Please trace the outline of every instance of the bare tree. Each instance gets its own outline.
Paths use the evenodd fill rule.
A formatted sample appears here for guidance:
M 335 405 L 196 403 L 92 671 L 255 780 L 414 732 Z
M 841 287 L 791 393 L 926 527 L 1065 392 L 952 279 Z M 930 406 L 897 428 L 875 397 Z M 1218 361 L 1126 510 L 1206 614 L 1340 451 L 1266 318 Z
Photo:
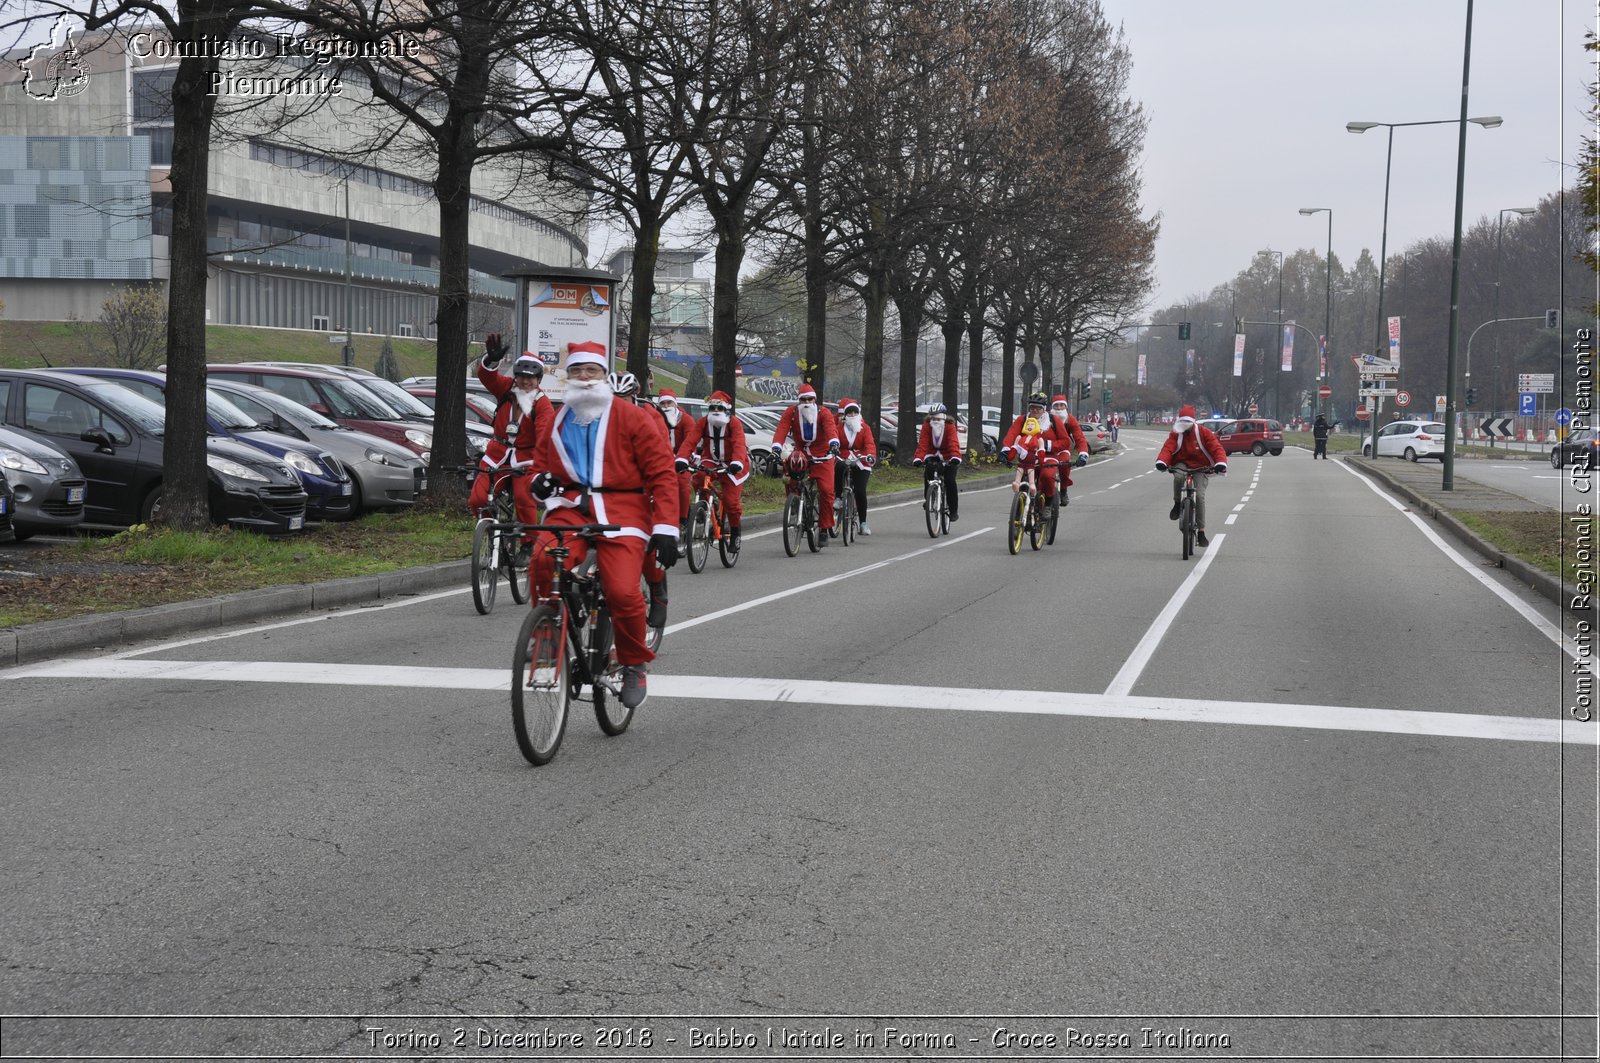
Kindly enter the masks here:
M 117 288 L 105 302 L 96 323 L 74 322 L 74 332 L 90 351 L 110 365 L 130 369 L 153 369 L 164 360 L 167 311 L 165 292 L 159 284 L 137 284 Z

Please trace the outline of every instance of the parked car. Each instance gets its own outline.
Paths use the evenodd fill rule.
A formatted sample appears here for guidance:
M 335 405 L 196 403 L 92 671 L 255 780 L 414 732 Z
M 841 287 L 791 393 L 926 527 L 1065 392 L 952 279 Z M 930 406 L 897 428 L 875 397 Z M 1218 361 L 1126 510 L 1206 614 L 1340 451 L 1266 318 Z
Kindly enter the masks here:
M 61 450 L 39 439 L 8 428 L 0 428 L 0 472 L 9 482 L 14 498 L 13 527 L 17 541 L 25 540 L 36 534 L 67 530 L 84 521 L 87 482 L 76 463 Z
M 1083 430 L 1090 454 L 1100 453 L 1111 448 L 1113 443 L 1109 429 L 1104 425 L 1093 422 L 1085 422 L 1080 419 L 1080 424 Z
M 466 415 L 469 426 L 476 425 L 489 429 L 492 434 L 492 426 L 497 407 L 496 399 L 486 390 L 468 390 L 465 395 Z M 436 409 L 437 389 L 431 386 L 410 385 L 406 387 L 406 391 L 432 410 Z
M 1585 471 L 1593 471 L 1600 467 L 1600 436 L 1592 429 L 1579 429 L 1571 432 L 1566 439 L 1554 444 L 1551 450 L 1550 459 L 1552 466 L 1560 470 L 1570 463 Z
M 349 427 L 373 434 L 406 447 L 426 460 L 432 448 L 432 423 L 405 416 L 345 374 L 326 371 L 326 367 L 295 368 L 276 366 L 228 364 L 207 366 L 208 377 L 211 381 L 230 379 L 265 387 Z
M 1248 452 L 1259 457 L 1268 453 L 1280 456 L 1284 448 L 1282 424 L 1274 420 L 1247 417 L 1235 420 L 1216 433 L 1225 451 L 1230 454 Z
M 213 434 L 226 436 L 280 459 L 297 473 L 308 496 L 307 520 L 345 519 L 351 514 L 352 478 L 333 456 L 301 439 L 282 434 L 254 420 L 215 389 L 208 387 L 206 394 L 207 430 Z M 64 369 L 58 371 L 104 379 L 127 387 L 159 405 L 165 406 L 167 380 L 164 373 L 130 369 L 93 367 Z
M 1224 430 L 1233 425 L 1236 419 L 1227 417 L 1210 417 L 1197 420 L 1197 424 L 1209 429 L 1220 437 Z
M 320 367 L 329 372 L 346 376 L 354 380 L 404 417 L 427 425 L 431 428 L 435 419 L 433 406 L 422 401 L 399 385 L 371 371 L 353 366 L 327 365 Z M 475 423 L 470 414 L 467 418 L 467 450 L 469 459 L 475 461 L 483 452 L 492 434 L 491 426 Z M 295 363 L 272 363 L 260 362 L 241 364 L 274 367 L 294 367 Z
M 758 475 L 772 477 L 778 476 L 782 470 L 770 450 L 777 421 L 768 411 L 749 408 L 735 410 L 735 415 L 745 427 L 747 445 L 750 453 L 753 472 Z
M 119 384 L 69 374 L 37 370 L 0 370 L 0 409 L 4 423 L 65 451 L 76 461 L 86 480 L 85 522 L 124 526 L 156 519 L 161 511 L 165 421 L 165 409 Z M 288 465 L 244 444 L 215 435 L 207 436 L 208 498 L 211 521 L 275 533 L 298 532 L 304 527 L 307 497 L 298 477 Z
M 410 449 L 383 438 L 342 425 L 271 390 L 220 376 L 210 385 L 256 421 L 286 435 L 298 437 L 332 454 L 354 478 L 350 514 L 357 515 L 368 510 L 410 507 L 427 488 L 426 463 Z
M 1384 426 L 1377 433 L 1377 456 L 1403 457 L 1413 462 L 1425 457 L 1443 459 L 1446 426 L 1442 422 L 1422 420 L 1399 420 Z M 1361 453 L 1365 456 L 1372 456 L 1372 435 L 1363 436 Z

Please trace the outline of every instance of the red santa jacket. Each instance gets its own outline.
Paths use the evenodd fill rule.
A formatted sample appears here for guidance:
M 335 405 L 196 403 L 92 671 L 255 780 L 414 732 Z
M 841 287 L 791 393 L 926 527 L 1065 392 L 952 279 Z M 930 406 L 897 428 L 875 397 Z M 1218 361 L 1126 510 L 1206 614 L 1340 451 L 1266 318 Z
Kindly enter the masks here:
M 489 468 L 499 468 L 513 452 L 516 464 L 525 464 L 531 460 L 554 415 L 554 408 L 546 396 L 537 391 L 529 415 L 523 415 L 513 380 L 479 362 L 478 379 L 498 402 L 492 426 L 492 438 L 486 447 L 482 463 Z
M 953 420 L 947 421 L 942 425 L 942 434 L 939 441 L 935 443 L 932 432 L 933 426 L 931 420 L 925 419 L 921 425 L 914 460 L 920 461 L 935 453 L 947 461 L 961 459 L 958 427 Z
M 594 450 L 589 480 L 595 522 L 622 524 L 621 530 L 606 532 L 607 537 L 633 536 L 648 539 L 652 534 L 677 535 L 678 481 L 666 440 L 664 423 L 656 412 L 646 411 L 623 399 L 615 399 L 595 423 Z M 564 405 L 554 416 L 548 430 L 542 434 L 533 461 L 535 472 L 550 472 L 561 486 L 544 504 L 550 512 L 579 505 L 582 497 L 578 469 L 560 433 L 572 411 Z
M 1059 452 L 1063 459 L 1070 457 L 1069 450 L 1087 454 L 1089 450 L 1087 439 L 1077 419 L 1069 411 L 1064 420 L 1056 417 L 1053 413 L 1049 415 L 1054 432 L 1052 452 Z
M 677 457 L 687 461 L 696 456 L 726 465 L 737 461 L 742 468 L 738 474 L 728 471 L 727 475 L 737 485 L 742 485 L 750 475 L 752 467 L 749 455 L 745 428 L 736 416 L 730 416 L 728 424 L 720 429 L 710 424 L 707 417 L 702 417 L 689 424 L 686 436 L 676 452 Z
M 830 450 L 830 442 L 838 441 L 842 447 L 843 442 L 837 421 L 832 411 L 818 404 L 818 410 L 814 436 L 808 445 L 802 442 L 801 425 L 798 405 L 790 406 L 782 415 L 774 435 L 774 443 L 781 446 L 792 433 L 795 446 L 803 448 L 814 458 L 825 458 Z
M 839 455 L 844 459 L 866 455 L 875 463 L 878 456 L 878 451 L 872 430 L 863 419 L 852 438 L 844 419 L 840 417 L 840 435 L 842 442 Z
M 1072 441 L 1070 437 L 1059 434 L 1053 417 L 1047 413 L 1039 421 L 1041 432 L 1036 442 L 1028 444 L 1029 449 L 1042 454 L 1058 454 Z M 1001 442 L 1002 452 L 1018 445 L 1021 438 L 1021 430 L 1027 419 L 1027 414 L 1017 416 Z M 1080 427 L 1078 431 L 1078 439 L 1084 442 L 1083 450 L 1088 448 Z
M 1169 466 L 1199 469 L 1226 464 L 1226 452 L 1213 432 L 1205 426 L 1193 424 L 1186 430 L 1170 432 L 1161 449 L 1156 460 Z

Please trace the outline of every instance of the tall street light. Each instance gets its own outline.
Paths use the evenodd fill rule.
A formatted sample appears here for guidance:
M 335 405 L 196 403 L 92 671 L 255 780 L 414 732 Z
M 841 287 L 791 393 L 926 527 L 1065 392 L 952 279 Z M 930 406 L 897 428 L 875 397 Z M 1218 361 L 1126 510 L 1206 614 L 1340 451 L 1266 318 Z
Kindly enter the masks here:
M 1304 216 L 1312 216 L 1320 212 L 1326 212 L 1328 216 L 1328 237 L 1325 278 L 1325 324 L 1323 336 L 1323 342 L 1331 352 L 1331 303 L 1332 299 L 1331 278 L 1331 230 L 1333 213 L 1332 208 L 1300 208 L 1298 212 Z M 1321 414 L 1321 399 L 1320 390 L 1322 382 L 1322 355 L 1319 351 L 1318 375 L 1318 391 L 1315 406 L 1316 413 Z
M 1380 242 L 1380 275 L 1378 293 L 1377 340 L 1374 350 L 1375 355 L 1383 356 L 1387 348 L 1384 339 L 1385 322 L 1384 313 L 1384 285 L 1387 261 L 1386 254 L 1387 220 L 1392 162 L 1393 132 L 1394 128 L 1440 124 L 1459 124 L 1462 119 L 1448 119 L 1413 122 L 1391 123 L 1367 121 L 1353 121 L 1346 124 L 1347 131 L 1359 134 L 1372 128 L 1382 126 L 1388 128 L 1388 138 L 1382 230 Z M 1496 128 L 1503 124 L 1501 116 L 1483 116 L 1464 120 L 1488 128 Z M 1376 430 L 1376 415 L 1371 421 Z
M 1274 400 L 1273 415 L 1277 420 L 1282 421 L 1280 401 L 1280 388 L 1282 371 L 1281 356 L 1281 348 L 1283 327 L 1282 293 L 1284 255 L 1282 251 L 1273 251 L 1269 249 L 1265 253 L 1269 255 L 1276 255 L 1278 259 L 1277 342 L 1280 346 L 1278 358 L 1279 362 L 1279 370 L 1273 374 L 1274 380 Z
M 1536 213 L 1536 207 L 1513 207 L 1500 209 L 1498 218 L 1493 309 L 1493 319 L 1498 321 L 1500 313 L 1501 269 L 1501 254 L 1503 239 L 1504 219 L 1506 214 L 1512 213 L 1522 216 L 1528 216 Z M 1496 328 L 1491 378 L 1489 391 L 1492 415 L 1499 415 L 1499 369 L 1500 365 L 1499 330 Z M 1494 442 L 1491 436 L 1491 447 Z

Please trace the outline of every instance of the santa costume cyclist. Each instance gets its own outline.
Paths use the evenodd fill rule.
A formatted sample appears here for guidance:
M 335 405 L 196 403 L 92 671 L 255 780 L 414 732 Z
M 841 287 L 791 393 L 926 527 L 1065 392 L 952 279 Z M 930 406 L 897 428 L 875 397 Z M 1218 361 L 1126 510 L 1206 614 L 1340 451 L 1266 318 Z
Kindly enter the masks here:
M 631 709 L 643 704 L 647 691 L 647 665 L 656 656 L 646 642 L 646 605 L 641 588 L 647 546 L 665 569 L 674 566 L 677 556 L 677 480 L 659 416 L 614 395 L 606 380 L 607 360 L 604 346 L 596 341 L 570 343 L 566 363 L 567 380 L 562 406 L 538 444 L 533 461 L 532 493 L 546 503 L 544 523 L 575 526 L 591 522 L 621 525 L 594 540 L 602 589 L 613 621 L 616 658 L 622 669 L 621 702 Z M 533 591 L 539 598 L 549 595 L 554 573 L 555 534 L 541 531 L 534 547 L 531 569 Z M 586 557 L 591 542 L 576 536 L 567 538 L 569 568 Z
M 842 499 L 844 490 L 851 490 L 854 494 L 859 520 L 860 533 L 865 537 L 872 534 L 867 522 L 867 482 L 871 470 L 878 460 L 878 451 L 872 430 L 863 420 L 860 404 L 851 398 L 844 398 L 839 401 L 842 445 L 839 454 L 835 479 L 836 494 Z
M 1209 542 L 1205 529 L 1205 500 L 1209 474 L 1225 475 L 1227 470 L 1226 451 L 1210 428 L 1198 423 L 1194 405 L 1183 405 L 1158 455 L 1155 465 L 1157 471 L 1171 471 L 1173 482 L 1173 504 L 1168 517 L 1174 521 L 1180 518 L 1183 486 L 1188 473 L 1194 471 L 1196 544 L 1204 548 Z
M 1053 445 L 1060 462 L 1060 474 L 1064 479 L 1064 487 L 1073 486 L 1071 470 L 1074 466 L 1081 467 L 1087 464 L 1089 448 L 1086 437 L 1077 419 L 1072 415 L 1065 394 L 1051 396 L 1050 415 L 1055 436 Z M 1066 490 L 1062 491 L 1062 500 L 1067 501 Z M 1073 450 L 1077 455 L 1075 463 L 1071 460 Z
M 675 392 L 669 389 L 660 389 L 653 404 L 667 427 L 669 445 L 674 455 L 678 453 L 695 421 L 685 415 L 678 404 Z M 686 527 L 692 500 L 692 489 L 688 473 L 680 472 L 678 477 L 680 502 L 679 523 L 686 538 Z
M 792 434 L 795 447 L 811 457 L 809 474 L 818 484 L 820 499 L 819 527 L 825 532 L 831 532 L 834 526 L 834 475 L 828 459 L 837 453 L 843 442 L 837 422 L 831 411 L 820 405 L 815 389 L 809 384 L 801 384 L 798 390 L 798 402 L 783 413 L 774 435 L 772 450 L 775 455 L 781 454 L 783 444 Z M 826 546 L 828 535 L 823 535 L 818 547 Z
M 510 378 L 496 370 L 508 351 L 500 333 L 489 333 L 485 338 L 485 353 L 478 366 L 477 378 L 497 401 L 491 437 L 480 460 L 479 469 L 468 499 L 469 511 L 477 515 L 487 511 L 493 479 L 514 467 L 525 467 L 531 461 L 539 439 L 546 433 L 555 413 L 552 405 L 541 389 L 544 366 L 542 360 L 528 351 L 517 357 L 513 365 Z M 518 522 L 526 524 L 538 523 L 538 505 L 531 494 L 528 476 L 516 476 L 510 481 Z M 530 538 L 526 538 L 518 560 L 526 560 Z
M 1049 498 L 1055 491 L 1059 454 L 1075 443 L 1070 437 L 1057 434 L 1054 420 L 1046 413 L 1048 402 L 1043 392 L 1037 392 L 1028 397 L 1026 411 L 1016 418 L 1004 437 L 1000 449 L 1001 458 L 1022 468 L 1038 466 L 1038 487 L 1042 497 Z M 1037 428 L 1036 432 L 1025 431 L 1030 427 Z M 1078 439 L 1083 439 L 1080 426 Z
M 706 415 L 688 425 L 684 439 L 677 452 L 675 466 L 684 480 L 688 481 L 691 469 L 706 460 L 721 465 L 722 497 L 724 510 L 731 533 L 731 550 L 739 550 L 742 518 L 742 486 L 749 477 L 751 467 L 745 430 L 742 423 L 731 415 L 732 401 L 726 393 L 717 390 L 708 397 Z
M 925 484 L 934 476 L 936 467 L 944 485 L 945 506 L 951 523 L 958 521 L 959 498 L 957 487 L 957 471 L 962 459 L 957 428 L 950 420 L 945 405 L 936 402 L 929 408 L 921 425 L 912 465 L 923 467 Z M 928 459 L 937 457 L 943 461 L 931 464 Z

